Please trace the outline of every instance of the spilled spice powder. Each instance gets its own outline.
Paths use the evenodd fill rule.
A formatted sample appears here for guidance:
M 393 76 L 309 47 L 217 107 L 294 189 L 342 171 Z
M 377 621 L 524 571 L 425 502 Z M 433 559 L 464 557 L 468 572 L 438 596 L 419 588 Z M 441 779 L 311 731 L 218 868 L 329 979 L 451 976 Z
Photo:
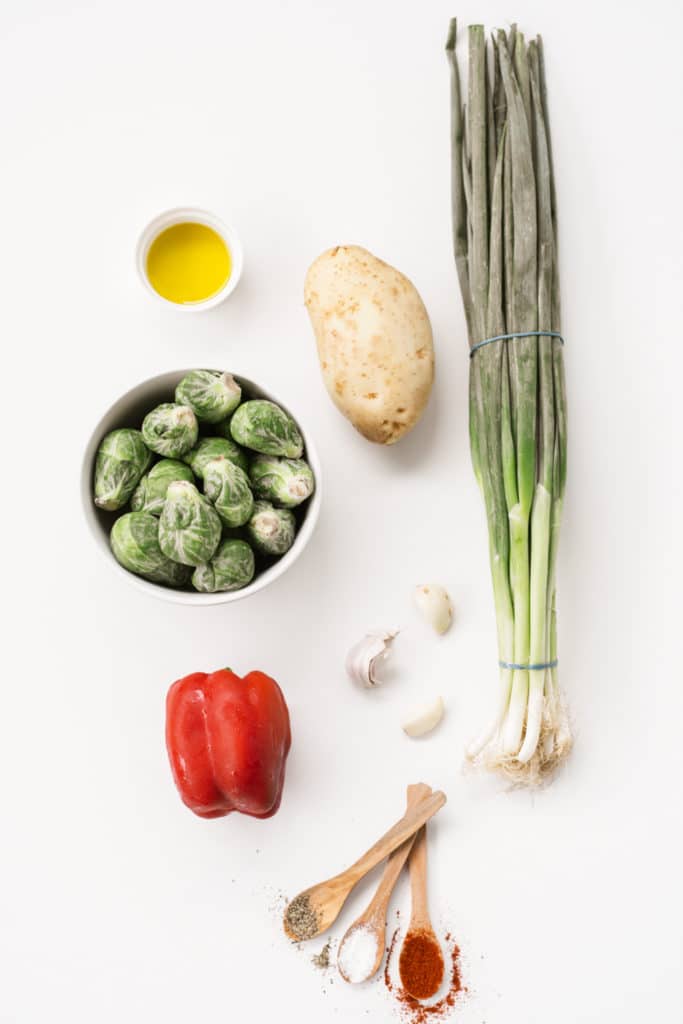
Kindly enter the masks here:
M 324 970 L 330 967 L 330 958 L 331 942 L 329 939 L 325 944 L 320 952 L 311 958 L 312 963 L 317 967 Z
M 448 955 L 450 975 L 448 989 L 444 996 L 435 1003 L 427 1004 L 420 1002 L 399 985 L 395 985 L 391 978 L 390 968 L 399 932 L 398 927 L 393 934 L 388 949 L 388 953 L 384 971 L 384 979 L 386 987 L 398 1001 L 401 1015 L 406 1024 L 426 1024 L 433 1020 L 444 1020 L 450 1013 L 459 994 L 467 991 L 462 982 L 460 967 L 460 949 L 452 940 L 450 933 L 444 937 L 449 947 Z
M 384 968 L 384 979 L 386 987 L 390 992 L 393 991 L 393 983 L 390 976 L 390 966 L 395 946 L 399 932 L 398 926 L 394 931 L 391 938 L 389 946 L 387 948 L 387 955 Z

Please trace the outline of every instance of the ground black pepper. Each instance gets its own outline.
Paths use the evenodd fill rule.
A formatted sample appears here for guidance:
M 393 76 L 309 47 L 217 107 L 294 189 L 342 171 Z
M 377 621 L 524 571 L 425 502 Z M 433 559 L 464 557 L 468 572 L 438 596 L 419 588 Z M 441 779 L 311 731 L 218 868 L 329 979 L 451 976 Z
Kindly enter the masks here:
M 287 928 L 296 941 L 303 941 L 314 937 L 319 929 L 318 914 L 312 905 L 308 894 L 304 893 L 296 897 L 288 906 L 285 915 Z
M 320 969 L 327 969 L 330 965 L 330 957 L 331 941 L 328 940 L 320 952 L 311 958 L 313 964 Z

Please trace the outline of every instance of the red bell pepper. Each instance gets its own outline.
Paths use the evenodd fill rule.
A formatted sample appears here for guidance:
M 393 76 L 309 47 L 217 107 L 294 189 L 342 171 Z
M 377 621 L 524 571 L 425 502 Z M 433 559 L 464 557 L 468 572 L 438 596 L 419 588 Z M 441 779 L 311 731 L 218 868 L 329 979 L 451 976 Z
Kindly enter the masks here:
M 260 818 L 271 817 L 279 808 L 284 780 L 285 764 L 291 743 L 290 722 L 286 702 L 278 684 L 263 672 L 253 671 L 242 679 L 227 668 L 209 674 L 200 672 L 191 674 L 173 683 L 168 693 L 166 705 L 166 743 L 173 776 L 183 802 L 196 814 L 205 818 L 221 817 L 235 811 Z

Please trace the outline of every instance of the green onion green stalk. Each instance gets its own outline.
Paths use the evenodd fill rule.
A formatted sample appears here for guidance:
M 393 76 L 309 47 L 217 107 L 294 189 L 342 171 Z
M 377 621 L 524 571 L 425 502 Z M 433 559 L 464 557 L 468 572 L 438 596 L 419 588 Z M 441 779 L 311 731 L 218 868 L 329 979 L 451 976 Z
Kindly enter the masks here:
M 455 257 L 471 349 L 485 339 L 515 333 L 561 330 L 555 193 L 541 37 L 528 43 L 517 29 L 495 32 L 488 47 L 482 25 L 470 25 L 467 98 L 462 104 L 456 52 L 456 21 L 452 20 L 446 48 L 451 70 L 452 213 Z M 485 504 L 497 624 L 499 662 L 512 665 L 548 665 L 556 659 L 557 637 L 555 602 L 557 549 L 566 477 L 566 403 L 562 345 L 559 337 L 530 335 L 486 344 L 470 354 L 470 436 L 473 467 Z M 565 702 L 560 692 L 556 667 L 539 670 L 501 667 L 499 697 L 493 720 L 468 751 L 470 759 L 500 771 L 520 784 L 536 784 L 547 779 L 568 754 L 572 742 Z

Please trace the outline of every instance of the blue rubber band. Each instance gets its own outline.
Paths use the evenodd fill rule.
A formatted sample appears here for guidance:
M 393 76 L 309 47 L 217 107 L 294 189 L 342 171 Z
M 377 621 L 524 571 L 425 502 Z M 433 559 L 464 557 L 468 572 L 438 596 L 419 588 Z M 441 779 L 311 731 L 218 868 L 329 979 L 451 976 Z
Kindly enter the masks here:
M 556 338 L 564 345 L 564 339 L 559 332 L 539 330 L 537 331 L 519 332 L 499 335 L 482 340 L 470 348 L 470 359 L 478 349 L 494 342 L 519 338 L 544 336 Z
M 499 661 L 499 666 L 502 668 L 514 670 L 519 670 L 540 671 L 557 667 L 558 663 L 558 659 L 554 659 L 553 661 L 545 663 L 535 663 L 529 664 L 511 663 L 503 661 Z

